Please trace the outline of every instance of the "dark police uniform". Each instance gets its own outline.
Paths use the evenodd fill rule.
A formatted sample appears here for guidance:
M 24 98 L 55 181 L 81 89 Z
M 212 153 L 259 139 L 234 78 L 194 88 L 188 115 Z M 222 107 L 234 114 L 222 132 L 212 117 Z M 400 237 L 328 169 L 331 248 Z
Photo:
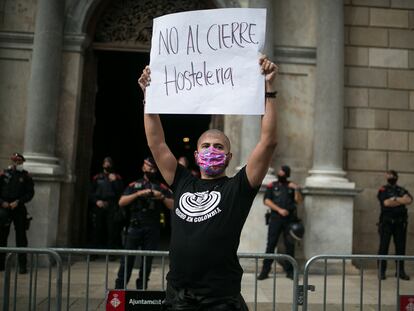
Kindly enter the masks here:
M 118 201 L 122 193 L 123 187 L 123 183 L 121 177 L 115 173 L 116 178 L 113 182 L 109 178 L 109 174 L 105 173 L 101 173 L 94 176 L 91 191 L 91 200 L 93 203 L 92 213 L 93 239 L 94 247 L 114 249 L 122 248 L 121 236 L 122 228 L 121 210 L 118 204 Z M 95 204 L 99 200 L 105 201 L 108 205 L 105 207 L 100 208 Z
M 274 181 L 268 185 L 265 193 L 264 200 L 269 199 L 278 206 L 289 211 L 289 216 L 283 216 L 271 209 L 268 232 L 266 251 L 266 253 L 273 253 L 277 244 L 280 236 L 283 232 L 283 237 L 285 249 L 285 253 L 293 257 L 295 252 L 294 243 L 289 237 L 289 224 L 292 222 L 297 221 L 297 213 L 295 199 L 295 189 L 288 187 L 289 181 L 284 182 Z M 270 271 L 273 259 L 264 259 L 263 264 L 262 274 L 267 275 Z M 291 264 L 282 260 L 280 263 L 283 267 L 289 277 L 293 275 L 293 268 Z
M 0 247 L 7 247 L 7 241 L 10 230 L 10 223 L 13 222 L 16 236 L 16 247 L 27 247 L 28 243 L 26 234 L 26 230 L 28 229 L 27 211 L 25 205 L 28 202 L 34 197 L 34 186 L 33 181 L 28 172 L 24 170 L 20 171 L 16 170 L 13 167 L 0 172 L 0 208 L 7 211 L 7 213 L 2 213 L 4 217 L 8 217 L 10 221 L 1 221 L 2 224 L 0 228 Z M 26 254 L 19 254 L 18 257 L 20 272 L 26 272 L 27 257 Z M 11 203 L 18 200 L 18 206 L 13 209 L 9 208 L 5 209 L 1 207 L 2 203 L 5 202 Z M 4 270 L 5 258 L 5 253 L 0 254 L 0 270 Z
M 377 196 L 381 206 L 381 211 L 379 223 L 380 245 L 378 255 L 387 255 L 391 238 L 393 237 L 395 245 L 395 255 L 405 255 L 407 224 L 408 217 L 407 213 L 407 209 L 405 205 L 401 205 L 393 207 L 384 207 L 384 201 L 394 197 L 402 197 L 407 194 L 412 198 L 411 194 L 407 190 L 400 186 L 387 184 L 380 188 Z M 385 276 L 387 261 L 381 261 L 380 268 L 381 275 Z M 404 268 L 404 262 L 402 261 L 399 266 L 400 275 L 405 275 Z
M 125 249 L 135 250 L 139 248 L 143 250 L 157 250 L 160 238 L 160 213 L 163 205 L 161 200 L 157 200 L 150 197 L 138 197 L 133 203 L 126 207 L 129 220 L 125 245 Z M 160 191 L 166 198 L 171 198 L 172 194 L 168 187 L 158 182 L 151 182 L 143 178 L 129 184 L 123 195 L 130 195 L 141 190 L 150 189 Z M 124 270 L 125 264 L 124 257 L 122 257 L 120 266 L 115 284 L 116 289 L 124 288 Z M 147 256 L 145 262 L 145 288 L 147 287 L 153 258 L 152 256 Z M 136 281 L 136 285 L 137 289 L 144 289 L 144 260 L 142 260 L 139 273 L 139 277 Z M 129 281 L 134 264 L 135 256 L 128 256 L 127 261 L 127 269 L 126 284 Z

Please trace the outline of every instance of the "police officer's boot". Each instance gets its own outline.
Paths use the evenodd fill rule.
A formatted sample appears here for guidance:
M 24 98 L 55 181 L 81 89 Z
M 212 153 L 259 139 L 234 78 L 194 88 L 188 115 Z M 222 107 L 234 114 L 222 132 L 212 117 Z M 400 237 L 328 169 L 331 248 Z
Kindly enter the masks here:
M 401 261 L 400 260 L 399 265 L 397 261 L 396 262 L 396 269 L 400 268 L 399 269 L 399 273 L 396 272 L 395 275 L 395 277 L 399 277 L 402 280 L 406 280 L 406 281 L 410 280 L 410 277 L 405 273 L 404 262 L 405 261 Z
M 145 287 L 143 286 L 144 284 L 143 285 L 143 280 L 139 278 L 137 279 L 136 280 L 136 286 L 137 290 L 146 290 L 148 286 L 148 279 L 145 283 Z
M 289 270 L 287 271 L 286 272 L 286 277 L 292 280 L 293 280 L 294 276 L 293 270 Z
M 25 254 L 19 254 L 18 256 L 19 270 L 19 274 L 27 274 L 27 255 Z
M 263 271 L 261 271 L 261 273 L 257 276 L 257 280 L 263 280 L 268 278 L 269 276 L 267 275 L 269 274 Z
M 387 262 L 385 260 L 381 260 L 377 262 L 378 270 L 378 279 L 383 280 L 387 279 L 386 278 L 386 272 Z
M 269 276 L 270 269 L 271 263 L 269 264 L 267 260 L 265 259 L 263 263 L 263 265 L 262 269 L 260 273 L 257 277 L 257 280 L 263 280 L 268 278 Z
M 28 272 L 27 273 L 27 269 L 26 265 L 19 265 L 19 274 L 27 274 Z
M 396 272 L 395 277 L 398 277 L 402 280 L 404 280 L 409 281 L 410 280 L 410 276 L 405 273 L 405 271 L 399 271 L 401 272 L 397 274 Z
M 115 281 L 115 289 L 124 289 L 124 280 L 119 278 L 118 277 Z

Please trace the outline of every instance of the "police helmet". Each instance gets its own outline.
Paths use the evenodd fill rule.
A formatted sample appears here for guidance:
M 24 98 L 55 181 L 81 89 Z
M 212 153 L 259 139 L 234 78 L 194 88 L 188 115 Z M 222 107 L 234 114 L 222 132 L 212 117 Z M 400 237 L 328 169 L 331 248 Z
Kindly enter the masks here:
M 299 241 L 303 238 L 305 231 L 305 229 L 301 221 L 298 222 L 294 222 L 290 223 L 289 228 L 289 235 L 294 239 Z

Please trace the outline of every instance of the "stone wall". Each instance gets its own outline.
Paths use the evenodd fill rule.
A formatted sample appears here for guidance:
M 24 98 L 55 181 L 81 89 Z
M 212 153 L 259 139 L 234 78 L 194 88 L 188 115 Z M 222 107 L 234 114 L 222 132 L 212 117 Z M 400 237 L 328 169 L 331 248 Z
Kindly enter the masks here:
M 364 191 L 356 197 L 354 215 L 354 253 L 377 253 L 379 242 L 376 225 L 380 209 L 376 196 L 379 187 L 385 183 L 384 170 L 394 169 L 400 172 L 400 184 L 414 194 L 414 24 L 414 0 L 348 0 L 345 4 L 345 62 L 346 66 L 345 89 L 345 132 L 344 143 L 345 161 L 344 166 L 350 180 L 354 181 Z M 412 206 L 409 206 L 410 221 L 408 228 L 408 242 L 414 239 L 414 214 Z M 414 254 L 414 243 L 407 243 L 407 254 Z M 395 249 L 390 246 L 390 253 Z
M 0 169 L 10 164 L 9 158 L 11 153 L 16 151 L 22 152 L 24 140 L 25 121 L 28 83 L 30 73 L 31 43 L 36 11 L 36 1 L 30 0 L 4 0 L 0 2 L 0 112 Z
M 23 32 L 29 32 L 33 33 L 34 29 L 36 13 L 36 5 L 37 1 L 33 0 L 2 0 L 0 3 L 0 31 Z

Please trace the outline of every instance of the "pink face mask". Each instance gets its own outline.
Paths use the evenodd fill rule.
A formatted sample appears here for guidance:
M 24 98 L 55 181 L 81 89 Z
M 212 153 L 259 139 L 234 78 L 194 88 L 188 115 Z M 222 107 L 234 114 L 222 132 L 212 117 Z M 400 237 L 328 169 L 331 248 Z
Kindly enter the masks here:
M 212 146 L 199 152 L 197 152 L 196 161 L 200 169 L 204 173 L 209 176 L 215 176 L 219 175 L 223 173 L 227 165 L 227 155 L 222 151 L 217 149 Z

